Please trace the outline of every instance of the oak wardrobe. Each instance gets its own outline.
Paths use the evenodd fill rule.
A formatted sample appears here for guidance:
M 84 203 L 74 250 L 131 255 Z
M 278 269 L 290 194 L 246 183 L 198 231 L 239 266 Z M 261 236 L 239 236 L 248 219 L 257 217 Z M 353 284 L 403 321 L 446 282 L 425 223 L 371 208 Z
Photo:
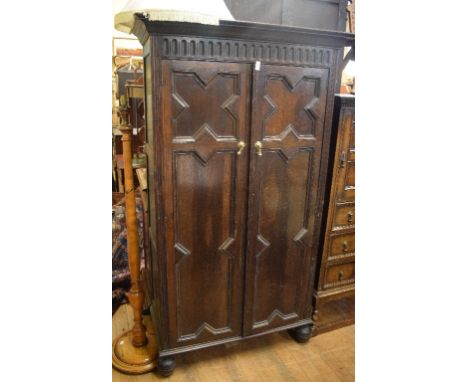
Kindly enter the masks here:
M 149 221 L 151 282 L 147 292 L 151 297 L 151 313 L 157 336 L 160 373 L 168 376 L 176 366 L 172 355 L 245 338 L 287 329 L 297 341 L 307 341 L 311 333 L 312 299 L 328 162 L 334 93 L 345 46 L 353 42 L 353 35 L 339 32 L 224 21 L 218 26 L 149 21 L 142 16 L 136 16 L 134 33 L 143 45 L 146 107 L 149 205 Z

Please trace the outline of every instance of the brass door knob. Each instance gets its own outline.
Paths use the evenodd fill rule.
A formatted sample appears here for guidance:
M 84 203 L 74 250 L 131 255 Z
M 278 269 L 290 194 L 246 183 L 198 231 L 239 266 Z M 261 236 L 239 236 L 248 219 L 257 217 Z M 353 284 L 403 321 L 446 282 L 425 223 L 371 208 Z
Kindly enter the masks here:
M 241 155 L 243 150 L 244 149 L 246 145 L 245 142 L 241 141 L 238 144 L 238 148 L 237 155 Z
M 258 156 L 262 156 L 262 143 L 259 141 L 258 140 L 255 144 L 255 147 L 256 153 Z

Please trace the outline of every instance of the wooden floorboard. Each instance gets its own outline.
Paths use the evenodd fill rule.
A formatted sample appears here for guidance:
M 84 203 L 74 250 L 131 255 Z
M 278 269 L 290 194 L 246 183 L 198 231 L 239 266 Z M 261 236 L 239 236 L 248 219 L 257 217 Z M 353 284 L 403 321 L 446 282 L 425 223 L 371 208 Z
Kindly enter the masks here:
M 323 382 L 354 382 L 354 337 L 355 327 L 353 325 L 313 337 L 307 344 L 299 344 L 293 341 L 286 332 L 277 333 L 197 351 L 183 354 L 176 356 L 177 366 L 172 376 L 168 378 L 161 378 L 155 372 L 137 376 L 124 375 L 113 368 L 113 382 L 149 382 L 166 380 L 172 382 L 229 382 L 233 381 L 246 382 L 304 381 Z M 132 319 L 132 312 L 129 305 L 122 305 L 114 315 L 112 321 L 114 338 L 131 327 Z

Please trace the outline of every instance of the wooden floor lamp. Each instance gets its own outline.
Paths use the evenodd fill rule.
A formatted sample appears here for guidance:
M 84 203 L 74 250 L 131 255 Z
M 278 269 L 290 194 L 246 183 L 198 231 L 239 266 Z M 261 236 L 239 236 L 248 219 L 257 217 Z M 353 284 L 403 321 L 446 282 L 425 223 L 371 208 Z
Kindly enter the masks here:
M 121 119 L 120 129 L 122 134 L 125 186 L 125 208 L 126 214 L 128 259 L 131 281 L 131 287 L 127 295 L 129 301 L 133 309 L 134 317 L 134 325 L 133 329 L 123 334 L 113 341 L 112 363 L 115 368 L 123 372 L 131 374 L 142 374 L 157 368 L 157 348 L 154 334 L 148 333 L 143 322 L 143 311 L 144 294 L 141 286 L 140 275 L 140 254 L 137 222 L 135 193 L 133 177 L 132 156 L 132 127 L 129 122 L 129 107 L 125 96 L 121 96 L 119 111 Z

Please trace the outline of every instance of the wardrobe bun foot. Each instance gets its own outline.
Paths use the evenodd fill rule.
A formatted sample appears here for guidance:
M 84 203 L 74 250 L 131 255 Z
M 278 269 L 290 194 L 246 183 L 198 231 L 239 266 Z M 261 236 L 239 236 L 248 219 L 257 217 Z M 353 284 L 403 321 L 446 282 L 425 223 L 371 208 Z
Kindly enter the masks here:
M 173 357 L 165 356 L 167 357 L 162 357 L 158 358 L 158 372 L 161 376 L 165 377 L 169 377 L 173 372 L 175 368 L 176 364 L 175 360 Z
M 302 326 L 288 330 L 289 335 L 297 342 L 300 343 L 307 343 L 309 340 L 311 336 L 312 331 L 311 329 L 311 325 L 304 325 Z

